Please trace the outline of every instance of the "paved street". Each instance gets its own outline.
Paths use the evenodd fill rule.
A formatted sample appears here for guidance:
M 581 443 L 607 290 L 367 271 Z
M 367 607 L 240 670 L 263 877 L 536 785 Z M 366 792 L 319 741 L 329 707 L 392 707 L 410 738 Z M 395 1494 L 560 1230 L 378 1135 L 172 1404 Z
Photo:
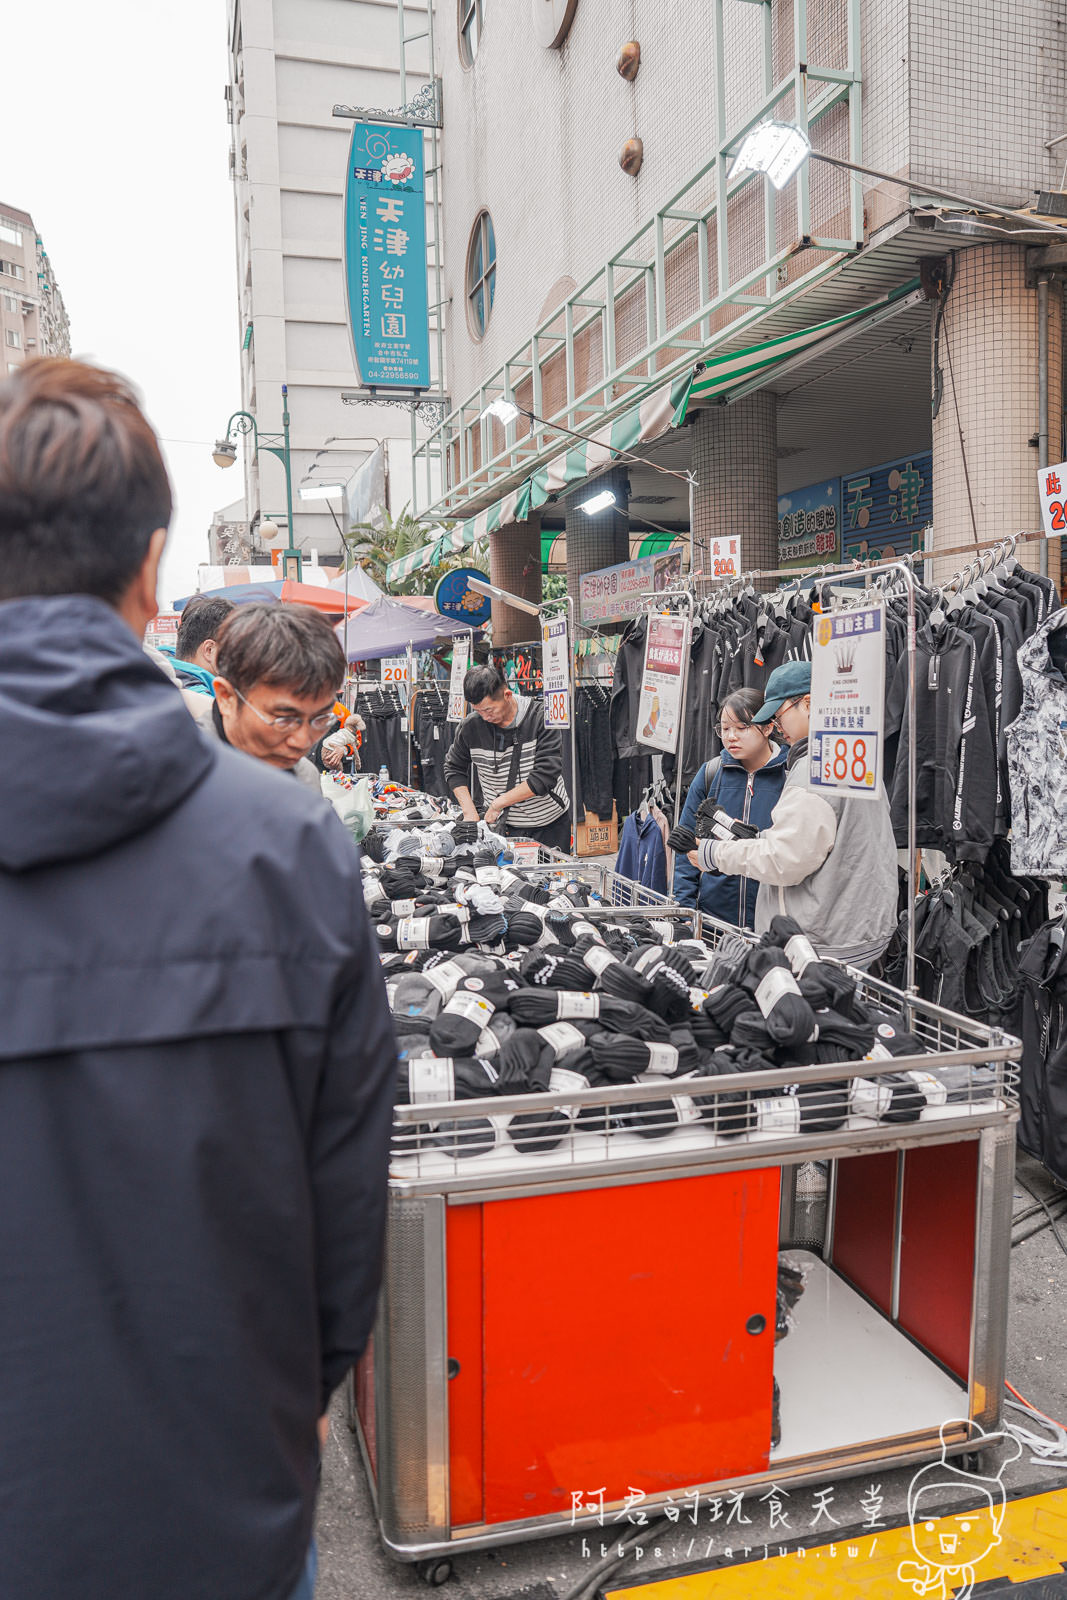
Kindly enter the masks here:
M 318 1524 L 320 1574 L 316 1600 L 385 1600 L 427 1591 L 413 1570 L 387 1557 L 378 1542 L 371 1501 L 356 1441 L 346 1426 L 341 1398 L 333 1406 L 332 1429 L 325 1460 Z M 1013 1249 L 1007 1375 L 1016 1388 L 1051 1417 L 1067 1418 L 1067 1365 L 1063 1350 L 1064 1298 L 1067 1287 L 1067 1258 L 1047 1227 Z M 652 1549 L 629 1559 L 619 1573 L 634 1582 L 668 1568 L 721 1557 L 728 1545 L 739 1560 L 745 1547 L 758 1553 L 762 1545 L 834 1536 L 836 1529 L 862 1529 L 870 1514 L 862 1504 L 872 1480 L 869 1476 L 832 1483 L 833 1497 L 820 1496 L 825 1510 L 818 1512 L 820 1486 L 795 1488 L 786 1504 L 789 1530 L 770 1531 L 770 1506 L 745 1499 L 739 1514 L 752 1522 L 726 1530 L 723 1516 L 714 1526 L 701 1508 L 696 1528 L 686 1522 L 658 1539 L 659 1558 Z M 601 1539 L 611 1545 L 612 1531 L 569 1535 L 457 1557 L 445 1594 L 468 1600 L 569 1600 L 598 1565 Z M 1067 1484 L 1067 1460 L 1053 1468 L 1033 1465 L 1025 1453 L 1003 1476 L 1009 1494 L 1047 1491 Z M 891 1524 L 904 1520 L 912 1467 L 873 1478 L 882 1498 L 880 1521 Z M 1044 1197 L 1063 1195 L 1032 1160 L 1020 1157 L 1016 1176 Z M 1034 1205 L 1032 1198 L 1016 1183 L 1013 1210 L 1018 1213 Z M 1018 1232 L 1034 1226 L 1036 1218 L 1020 1224 Z M 1049 1596 L 1067 1590 L 1045 1587 Z M 1067 1220 L 1060 1228 L 1067 1240 Z

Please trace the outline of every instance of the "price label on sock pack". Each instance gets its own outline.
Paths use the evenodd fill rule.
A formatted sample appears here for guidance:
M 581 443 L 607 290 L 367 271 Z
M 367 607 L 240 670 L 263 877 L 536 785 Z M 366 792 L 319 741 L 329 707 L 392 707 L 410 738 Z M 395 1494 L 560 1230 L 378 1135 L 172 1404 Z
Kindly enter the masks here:
M 813 624 L 811 706 L 808 756 L 811 786 L 825 793 L 833 791 L 875 798 L 881 793 L 883 778 L 885 702 L 885 616 L 881 603 L 850 607 L 816 617 Z

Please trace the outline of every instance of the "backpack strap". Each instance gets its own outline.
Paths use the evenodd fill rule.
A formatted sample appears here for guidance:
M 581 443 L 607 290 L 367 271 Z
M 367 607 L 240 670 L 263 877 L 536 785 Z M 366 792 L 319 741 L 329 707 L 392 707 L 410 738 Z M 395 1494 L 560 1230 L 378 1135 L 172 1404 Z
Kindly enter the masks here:
M 710 794 L 711 785 L 715 783 L 715 791 L 711 797 L 717 804 L 723 775 L 721 757 L 717 756 L 708 760 L 704 770 L 706 796 Z

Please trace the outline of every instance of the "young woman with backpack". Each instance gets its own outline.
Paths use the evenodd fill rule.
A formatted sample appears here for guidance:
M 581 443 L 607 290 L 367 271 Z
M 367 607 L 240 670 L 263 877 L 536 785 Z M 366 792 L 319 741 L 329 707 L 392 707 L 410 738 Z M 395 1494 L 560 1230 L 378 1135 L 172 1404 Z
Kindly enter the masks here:
M 774 743 L 769 729 L 752 720 L 764 702 L 761 691 L 745 687 L 728 696 L 721 707 L 718 731 L 724 747 L 721 755 L 706 762 L 692 781 L 679 823 L 701 835 L 701 806 L 709 815 L 716 805 L 757 832 L 771 824 L 771 814 L 785 785 L 787 750 Z M 751 929 L 754 924 L 755 904 L 759 885 L 756 880 L 699 870 L 680 851 L 675 857 L 673 895 L 681 904 L 695 906 L 721 920 Z

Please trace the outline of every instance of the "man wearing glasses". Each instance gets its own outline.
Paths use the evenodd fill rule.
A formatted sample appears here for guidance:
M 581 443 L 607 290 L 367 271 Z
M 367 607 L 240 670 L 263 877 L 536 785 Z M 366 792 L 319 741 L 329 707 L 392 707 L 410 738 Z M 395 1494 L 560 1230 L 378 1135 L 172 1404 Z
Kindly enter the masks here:
M 343 651 L 326 619 L 310 609 L 285 605 L 251 604 L 236 608 L 219 631 L 214 701 L 207 701 L 197 720 L 224 742 L 320 790 L 320 774 L 306 756 L 335 720 L 334 706 L 345 671 Z
M 688 858 L 697 869 L 753 878 L 759 882 L 754 931 L 763 933 L 777 913 L 794 919 L 820 955 L 867 969 L 886 949 L 896 924 L 898 891 L 896 846 L 884 787 L 873 797 L 815 792 L 810 785 L 807 755 L 810 717 L 811 662 L 785 662 L 768 677 L 763 707 L 752 718 L 756 725 L 773 725 L 789 748 L 785 786 L 771 816 L 771 825 L 754 838 L 727 837 L 732 819 L 724 816 L 719 836 L 702 840 Z

